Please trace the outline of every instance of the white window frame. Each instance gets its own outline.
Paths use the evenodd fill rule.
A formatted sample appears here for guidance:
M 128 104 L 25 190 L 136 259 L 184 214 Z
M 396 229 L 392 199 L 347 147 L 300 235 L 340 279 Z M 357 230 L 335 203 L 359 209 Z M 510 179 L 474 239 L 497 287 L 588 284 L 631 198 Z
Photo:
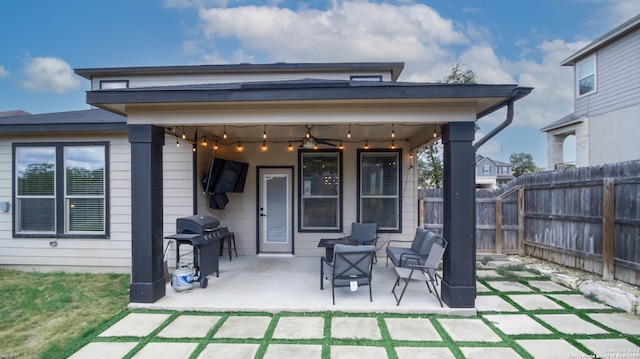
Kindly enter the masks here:
M 482 165 L 482 174 L 491 174 L 491 165 Z
M 578 98 L 586 96 L 595 93 L 597 90 L 597 59 L 595 53 L 577 62 L 575 66 L 575 78 L 576 94 Z M 584 93 L 580 93 L 580 81 L 587 78 L 593 75 L 593 89 L 590 91 Z M 591 68 L 588 68 L 588 63 L 592 61 Z

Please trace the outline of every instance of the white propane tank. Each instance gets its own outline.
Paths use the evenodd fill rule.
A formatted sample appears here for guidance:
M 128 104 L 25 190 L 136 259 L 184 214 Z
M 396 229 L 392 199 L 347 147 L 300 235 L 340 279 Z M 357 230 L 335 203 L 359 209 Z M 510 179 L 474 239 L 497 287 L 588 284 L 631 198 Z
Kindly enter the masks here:
M 172 274 L 171 285 L 175 291 L 180 292 L 191 289 L 193 286 L 193 281 L 194 271 L 189 268 L 187 264 L 183 262 L 179 262 L 178 267 Z

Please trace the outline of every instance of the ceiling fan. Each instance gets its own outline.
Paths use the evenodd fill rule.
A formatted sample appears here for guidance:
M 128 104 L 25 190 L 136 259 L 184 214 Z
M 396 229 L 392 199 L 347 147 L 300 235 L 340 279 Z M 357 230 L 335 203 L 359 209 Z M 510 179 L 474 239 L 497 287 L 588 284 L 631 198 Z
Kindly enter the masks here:
M 317 145 L 320 144 L 332 146 L 338 146 L 334 143 L 329 141 L 339 142 L 340 140 L 333 139 L 319 138 L 314 137 L 311 133 L 311 129 L 313 126 L 306 125 L 307 130 L 307 134 L 302 138 L 300 147 L 310 149 L 316 148 Z

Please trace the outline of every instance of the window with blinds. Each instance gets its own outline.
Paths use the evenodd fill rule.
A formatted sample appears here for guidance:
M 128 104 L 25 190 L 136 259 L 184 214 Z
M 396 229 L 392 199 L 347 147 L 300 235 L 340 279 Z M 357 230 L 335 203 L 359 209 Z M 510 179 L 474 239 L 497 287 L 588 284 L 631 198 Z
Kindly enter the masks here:
M 14 229 L 16 236 L 37 237 L 54 237 L 97 236 L 103 238 L 107 235 L 107 220 L 106 216 L 107 200 L 107 143 L 60 144 L 14 144 L 14 155 L 16 190 L 15 194 L 16 212 Z
M 340 230 L 342 217 L 341 210 L 341 151 L 323 151 L 315 150 L 311 152 L 299 151 L 300 175 L 300 223 L 299 227 L 301 231 L 322 230 L 320 231 Z
M 380 231 L 399 231 L 401 222 L 400 199 L 401 188 L 400 184 L 401 150 L 375 150 L 369 151 L 360 149 L 358 169 L 360 182 L 358 187 L 359 201 L 359 221 L 365 223 L 377 223 Z

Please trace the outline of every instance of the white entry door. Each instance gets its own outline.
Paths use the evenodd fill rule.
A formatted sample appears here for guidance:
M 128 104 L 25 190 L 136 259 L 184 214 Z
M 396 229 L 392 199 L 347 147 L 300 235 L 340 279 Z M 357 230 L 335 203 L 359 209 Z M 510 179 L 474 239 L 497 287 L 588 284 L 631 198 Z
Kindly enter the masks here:
M 293 253 L 293 200 L 292 196 L 293 180 L 293 168 L 258 168 L 259 191 L 258 196 L 259 236 L 259 253 Z

